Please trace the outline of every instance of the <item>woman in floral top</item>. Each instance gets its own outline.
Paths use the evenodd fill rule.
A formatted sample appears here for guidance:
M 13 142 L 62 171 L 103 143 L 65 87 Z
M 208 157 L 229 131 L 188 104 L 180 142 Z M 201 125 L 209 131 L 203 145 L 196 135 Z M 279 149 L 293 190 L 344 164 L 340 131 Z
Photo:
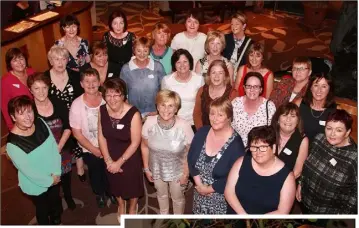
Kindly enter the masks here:
M 109 62 L 113 62 L 119 64 L 121 69 L 123 65 L 129 62 L 132 56 L 133 52 L 133 43 L 137 37 L 132 33 L 127 31 L 127 20 L 125 14 L 121 11 L 113 11 L 109 17 L 108 24 L 110 30 L 104 34 L 103 41 L 106 43 L 108 51 L 108 56 Z
M 75 71 L 79 71 L 79 68 L 86 63 L 90 62 L 89 49 L 89 45 L 88 41 L 82 38 L 77 35 L 79 30 L 80 24 L 77 18 L 73 15 L 67 15 L 60 21 L 60 25 L 65 35 L 60 39 L 55 42 L 56 45 L 67 48 L 66 49 L 70 52 L 69 59 L 67 64 L 67 68 Z

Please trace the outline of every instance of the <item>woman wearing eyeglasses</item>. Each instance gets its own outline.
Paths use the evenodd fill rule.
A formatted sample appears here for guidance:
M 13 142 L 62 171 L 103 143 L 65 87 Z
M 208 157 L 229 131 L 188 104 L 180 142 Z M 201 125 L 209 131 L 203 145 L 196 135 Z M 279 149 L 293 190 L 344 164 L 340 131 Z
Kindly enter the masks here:
M 227 213 L 230 214 L 289 214 L 294 201 L 296 188 L 294 175 L 285 165 L 282 161 L 275 156 L 276 143 L 276 137 L 274 129 L 270 126 L 260 126 L 252 129 L 248 135 L 249 141 L 249 149 L 251 153 L 239 158 L 233 165 L 228 177 L 224 195 L 229 205 Z
M 247 138 L 248 134 L 253 127 L 266 125 L 270 125 L 272 117 L 276 110 L 274 103 L 261 96 L 263 92 L 264 79 L 260 73 L 256 72 L 249 72 L 244 78 L 244 86 L 245 96 L 235 98 L 232 102 L 233 108 L 233 119 L 232 126 L 238 133 L 241 137 L 245 146 L 247 145 Z
M 284 78 L 279 82 L 274 84 L 275 86 L 270 95 L 270 100 L 273 101 L 277 108 L 281 105 L 288 102 L 292 102 L 295 98 L 299 98 L 303 97 L 308 87 L 309 78 L 312 72 L 312 65 L 311 60 L 307 57 L 296 57 L 293 62 L 292 73 L 292 77 Z

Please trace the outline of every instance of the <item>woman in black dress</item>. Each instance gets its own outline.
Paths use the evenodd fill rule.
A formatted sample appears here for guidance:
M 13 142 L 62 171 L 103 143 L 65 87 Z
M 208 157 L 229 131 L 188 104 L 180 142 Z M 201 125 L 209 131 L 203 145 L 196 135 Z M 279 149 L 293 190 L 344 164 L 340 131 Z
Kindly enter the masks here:
M 43 73 L 49 78 L 50 78 L 51 84 L 49 88 L 49 96 L 54 96 L 61 100 L 67 105 L 68 112 L 70 108 L 73 101 L 74 100 L 83 93 L 83 89 L 80 84 L 80 76 L 78 72 L 66 68 L 68 61 L 69 57 L 69 53 L 66 48 L 54 45 L 48 53 L 48 59 L 51 65 L 51 69 Z M 84 168 L 84 165 L 82 157 L 82 152 L 81 148 L 74 142 L 74 147 L 72 151 L 76 159 L 77 173 L 81 181 L 84 182 L 86 179 Z
M 304 133 L 308 138 L 310 143 L 314 140 L 315 136 L 319 133 L 324 133 L 325 124 L 329 114 L 336 110 L 336 104 L 334 98 L 334 87 L 332 79 L 329 75 L 322 74 L 312 75 L 308 84 L 308 88 L 303 98 L 296 99 L 293 101 L 299 108 L 301 117 L 303 121 Z
M 48 92 L 51 82 L 48 77 L 41 73 L 35 73 L 34 75 L 28 78 L 27 83 L 34 98 L 36 108 L 35 113 L 45 121 L 54 135 L 62 159 L 61 166 L 61 183 L 64 194 L 65 201 L 70 209 L 75 209 L 76 205 L 72 197 L 71 188 L 71 178 L 72 160 L 73 156 L 71 155 L 72 143 L 70 139 L 71 131 L 69 124 L 68 117 L 69 114 L 68 109 L 62 101 L 55 97 L 48 97 Z
M 87 63 L 83 66 L 80 68 L 80 72 L 82 72 L 89 68 L 93 68 L 97 70 L 99 72 L 100 76 L 100 83 L 102 86 L 106 80 L 113 78 L 119 78 L 120 76 L 121 67 L 120 65 L 113 62 L 109 62 L 108 59 L 108 52 L 107 47 L 105 43 L 100 41 L 95 41 L 91 46 L 90 50 L 91 62 Z
M 126 15 L 122 11 L 118 10 L 112 12 L 109 17 L 108 26 L 111 30 L 104 34 L 103 41 L 107 44 L 108 54 L 109 61 L 119 64 L 121 69 L 123 65 L 130 61 L 133 51 L 132 52 L 133 47 L 133 43 L 135 40 L 135 35 L 132 33 L 127 31 L 127 22 Z
M 303 165 L 308 155 L 308 150 L 309 142 L 307 137 L 303 133 L 302 124 L 302 120 L 299 112 L 299 108 L 293 103 L 286 103 L 278 108 L 272 119 L 272 125 L 276 132 L 276 154 L 279 159 L 283 161 L 288 168 L 293 171 L 294 175 L 296 179 L 300 176 L 302 171 Z

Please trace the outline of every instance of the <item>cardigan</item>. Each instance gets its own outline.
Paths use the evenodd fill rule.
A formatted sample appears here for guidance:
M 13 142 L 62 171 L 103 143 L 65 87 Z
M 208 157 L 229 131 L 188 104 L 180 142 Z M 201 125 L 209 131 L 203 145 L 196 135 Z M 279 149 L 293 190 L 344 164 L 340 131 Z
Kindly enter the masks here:
M 49 128 L 41 118 L 36 118 L 34 122 L 35 126 L 36 126 L 35 131 L 40 130 L 39 127 L 45 125 L 49 134 L 44 142 L 29 153 L 27 153 L 16 144 L 16 139 L 17 135 L 10 133 L 8 139 L 6 146 L 6 150 L 14 165 L 18 170 L 18 174 L 19 186 L 24 193 L 37 196 L 47 191 L 49 187 L 53 185 L 53 178 L 51 175 L 61 176 L 61 156 L 58 150 L 57 144 L 53 135 Z M 35 122 L 37 121 L 41 121 L 40 125 Z
M 234 50 L 235 46 L 234 36 L 233 33 L 230 33 L 225 35 L 225 41 L 226 45 L 224 50 L 223 51 L 223 56 L 230 60 Z M 247 36 L 246 37 L 245 35 L 244 40 L 240 48 L 239 48 L 240 50 L 243 44 L 244 46 L 249 39 L 249 43 L 248 45 L 242 58 L 238 65 L 238 67 L 247 63 L 246 58 L 248 49 L 253 42 L 253 40 Z M 237 63 L 239 57 L 243 51 L 237 53 Z
M 213 189 L 220 194 L 224 194 L 224 190 L 226 185 L 228 174 L 234 163 L 241 156 L 245 155 L 245 151 L 243 143 L 239 134 L 227 148 L 215 166 L 213 170 L 213 174 L 212 175 L 215 181 L 212 185 Z M 201 152 L 203 146 L 206 140 L 206 138 L 211 128 L 210 126 L 204 126 L 198 130 L 193 139 L 188 154 L 188 165 L 190 174 L 192 177 L 195 176 L 200 175 L 199 171 L 195 167 L 197 161 Z
M 9 130 L 11 130 L 13 126 L 13 123 L 8 113 L 8 104 L 11 99 L 17 96 L 24 95 L 26 95 L 32 98 L 32 94 L 30 92 L 29 88 L 24 84 L 14 75 L 10 72 L 7 72 L 1 79 L 1 110 L 6 124 Z M 31 68 L 27 68 L 26 71 L 28 77 L 35 73 L 35 71 Z

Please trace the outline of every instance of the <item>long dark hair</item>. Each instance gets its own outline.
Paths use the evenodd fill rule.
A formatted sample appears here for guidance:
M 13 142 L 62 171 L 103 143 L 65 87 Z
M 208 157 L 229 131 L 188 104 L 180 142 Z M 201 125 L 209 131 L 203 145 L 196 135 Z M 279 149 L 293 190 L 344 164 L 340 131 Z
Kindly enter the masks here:
M 303 97 L 303 101 L 308 105 L 312 105 L 313 103 L 313 97 L 311 89 L 314 83 L 318 82 L 319 81 L 324 78 L 328 84 L 329 86 L 329 91 L 325 101 L 324 108 L 334 107 L 336 106 L 335 99 L 334 86 L 333 81 L 330 74 L 319 73 L 312 76 L 310 78 L 308 85 L 307 90 L 304 96 Z

